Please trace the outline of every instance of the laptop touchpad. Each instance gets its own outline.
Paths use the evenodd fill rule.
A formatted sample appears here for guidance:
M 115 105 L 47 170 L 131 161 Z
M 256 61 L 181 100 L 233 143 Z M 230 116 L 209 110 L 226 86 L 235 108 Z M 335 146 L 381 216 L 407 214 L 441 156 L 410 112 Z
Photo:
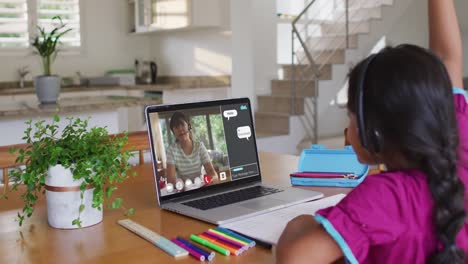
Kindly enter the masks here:
M 285 203 L 283 200 L 274 199 L 270 198 L 263 198 L 265 199 L 261 199 L 250 201 L 249 201 L 239 204 L 240 206 L 245 207 L 251 209 L 265 209 L 270 208 L 281 205 Z

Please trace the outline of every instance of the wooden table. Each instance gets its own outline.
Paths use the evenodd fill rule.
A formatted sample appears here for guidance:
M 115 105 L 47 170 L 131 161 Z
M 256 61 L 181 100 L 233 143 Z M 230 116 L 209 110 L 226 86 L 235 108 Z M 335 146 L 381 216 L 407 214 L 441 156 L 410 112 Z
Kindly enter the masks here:
M 64 230 L 54 229 L 48 226 L 45 200 L 41 198 L 31 219 L 28 219 L 22 227 L 18 227 L 18 223 L 14 221 L 17 211 L 23 206 L 19 200 L 19 192 L 10 193 L 9 200 L 0 200 L 0 263 L 108 263 L 112 264 L 121 263 L 201 263 L 190 256 L 177 259 L 171 257 L 161 250 L 118 225 L 115 221 L 125 218 L 120 210 L 105 210 L 103 222 L 94 226 L 79 230 Z M 126 181 L 115 193 L 116 197 L 122 197 L 126 206 L 135 208 L 135 214 L 131 219 L 169 238 L 179 236 L 187 237 L 192 233 L 200 233 L 214 226 L 213 225 L 166 211 L 160 210 L 157 205 L 152 169 L 150 164 L 134 167 L 139 176 Z M 260 153 L 261 169 L 264 182 L 281 186 L 290 186 L 289 173 L 297 169 L 298 157 L 294 156 L 269 153 Z M 239 256 L 231 256 L 227 257 L 216 254 L 214 263 L 274 263 L 274 256 L 271 250 L 260 247 L 256 247 Z M 327 196 L 339 193 L 348 193 L 350 188 L 307 188 L 322 192 Z

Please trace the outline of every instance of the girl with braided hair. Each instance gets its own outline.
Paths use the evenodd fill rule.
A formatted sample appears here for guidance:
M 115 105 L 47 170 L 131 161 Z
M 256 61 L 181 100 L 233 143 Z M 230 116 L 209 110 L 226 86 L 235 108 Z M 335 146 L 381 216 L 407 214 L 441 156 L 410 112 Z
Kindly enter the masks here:
M 350 119 L 347 136 L 361 162 L 368 164 L 385 164 L 388 170 L 368 177 L 339 203 L 335 206 L 318 211 L 314 221 L 310 215 L 300 216 L 289 222 L 278 243 L 277 252 L 278 263 L 329 263 L 344 258 L 350 263 L 443 263 L 460 264 L 465 263 L 468 250 L 468 225 L 466 221 L 468 176 L 468 103 L 462 94 L 462 55 L 461 40 L 453 0 L 429 0 L 430 51 L 414 45 L 401 45 L 394 48 L 387 48 L 362 60 L 350 73 L 347 107 Z

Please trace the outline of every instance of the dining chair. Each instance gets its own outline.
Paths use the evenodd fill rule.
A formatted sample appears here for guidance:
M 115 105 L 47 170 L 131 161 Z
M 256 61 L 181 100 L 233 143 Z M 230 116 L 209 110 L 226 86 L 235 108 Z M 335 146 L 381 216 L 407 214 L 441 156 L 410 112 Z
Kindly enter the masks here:
M 17 162 L 17 158 L 19 155 L 18 151 L 12 154 L 13 153 L 9 153 L 11 148 L 26 149 L 29 144 L 23 143 L 25 144 L 17 144 L 4 146 L 0 146 L 0 169 L 2 172 L 3 179 L 2 181 L 5 186 L 5 188 L 8 188 L 9 182 L 9 170 L 19 166 L 24 165 L 26 161 L 21 162 Z

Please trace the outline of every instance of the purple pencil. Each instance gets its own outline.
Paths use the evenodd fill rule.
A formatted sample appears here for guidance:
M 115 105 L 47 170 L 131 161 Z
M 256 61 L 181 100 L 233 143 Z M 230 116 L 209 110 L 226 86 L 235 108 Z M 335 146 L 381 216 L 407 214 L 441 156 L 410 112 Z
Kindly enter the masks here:
M 186 240 L 181 237 L 177 237 L 176 239 L 182 243 L 193 249 L 201 254 L 205 256 L 205 257 L 208 261 L 212 261 L 215 256 L 215 253 L 212 251 L 209 252 L 202 249 Z
M 174 238 L 175 239 L 171 239 L 171 241 L 189 252 L 191 256 L 192 256 L 197 259 L 201 261 L 203 261 L 205 260 L 205 256 L 194 250 L 183 243 Z

